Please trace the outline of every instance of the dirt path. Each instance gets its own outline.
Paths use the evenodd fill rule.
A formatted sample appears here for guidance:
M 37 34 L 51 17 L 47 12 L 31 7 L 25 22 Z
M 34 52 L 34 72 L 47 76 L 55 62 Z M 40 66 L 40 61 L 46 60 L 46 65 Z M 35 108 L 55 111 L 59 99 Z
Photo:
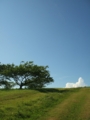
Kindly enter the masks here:
M 89 92 L 88 91 L 88 89 L 86 88 L 81 89 L 80 91 L 73 93 L 65 100 L 60 104 L 59 104 L 48 113 L 48 117 L 49 115 L 50 117 L 43 119 L 46 120 L 90 120 L 90 101 L 89 103 L 90 99 L 90 94 L 89 97 L 87 93 L 86 95 L 87 91 L 89 93 L 90 93 L 90 89 Z
M 86 95 L 85 93 L 86 101 L 85 100 L 84 104 L 79 117 L 80 119 L 81 120 L 90 120 L 90 88 L 87 88 Z

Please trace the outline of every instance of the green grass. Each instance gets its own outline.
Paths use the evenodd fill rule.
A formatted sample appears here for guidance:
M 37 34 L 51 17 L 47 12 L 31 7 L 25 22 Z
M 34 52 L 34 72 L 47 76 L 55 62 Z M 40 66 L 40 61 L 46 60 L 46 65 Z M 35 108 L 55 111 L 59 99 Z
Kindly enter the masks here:
M 48 89 L 48 88 L 46 89 L 28 90 L 27 89 L 21 90 L 0 90 L 0 120 L 90 120 L 90 102 L 90 97 L 89 92 L 90 94 L 90 88 L 84 88 L 66 89 L 53 89 L 55 88 Z

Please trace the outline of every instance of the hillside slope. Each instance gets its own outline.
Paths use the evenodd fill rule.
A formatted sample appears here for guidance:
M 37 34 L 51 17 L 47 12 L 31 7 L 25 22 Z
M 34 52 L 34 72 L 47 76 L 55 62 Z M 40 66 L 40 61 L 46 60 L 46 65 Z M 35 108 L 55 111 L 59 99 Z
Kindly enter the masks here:
M 76 88 L 74 89 L 49 89 L 31 90 L 7 90 L 9 91 L 4 90 L 0 90 L 0 120 L 90 120 L 90 97 L 89 92 L 90 94 L 90 88 Z

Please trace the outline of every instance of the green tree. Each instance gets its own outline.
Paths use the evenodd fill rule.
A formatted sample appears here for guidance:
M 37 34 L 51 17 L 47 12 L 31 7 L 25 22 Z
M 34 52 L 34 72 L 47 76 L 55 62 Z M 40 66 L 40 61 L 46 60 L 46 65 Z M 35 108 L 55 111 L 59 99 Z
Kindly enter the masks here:
M 54 81 L 52 77 L 50 77 L 50 74 L 48 70 L 47 71 L 48 66 L 42 66 L 34 65 L 32 61 L 28 62 L 21 62 L 20 65 L 8 64 L 4 65 L 6 64 L 1 65 L 2 69 L 0 73 L 3 79 L 1 80 L 10 81 L 16 83 L 18 86 L 19 84 L 19 86 L 21 90 L 23 86 L 27 86 L 29 88 L 41 88 L 45 86 L 45 84 L 49 84 L 49 83 Z

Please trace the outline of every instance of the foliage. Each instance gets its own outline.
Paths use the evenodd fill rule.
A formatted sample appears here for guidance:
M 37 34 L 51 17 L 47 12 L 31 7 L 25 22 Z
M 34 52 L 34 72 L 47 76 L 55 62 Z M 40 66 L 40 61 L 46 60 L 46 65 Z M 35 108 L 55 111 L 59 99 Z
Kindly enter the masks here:
M 53 82 L 52 76 L 51 78 L 48 70 L 45 70 L 49 67 L 47 66 L 43 67 L 45 66 L 40 66 L 34 65 L 32 69 L 32 73 L 30 74 L 32 74 L 32 78 L 27 80 L 26 79 L 26 83 L 29 89 L 30 88 L 41 88 L 45 86 L 45 84 L 47 84 L 51 82 Z
M 32 61 L 28 62 L 23 62 L 23 61 L 19 64 L 21 65 L 9 64 L 0 64 L 0 81 L 6 81 L 8 82 L 8 84 L 5 84 L 7 89 L 8 86 L 10 89 L 10 85 L 9 83 L 8 80 L 9 81 L 13 82 L 12 81 L 18 85 L 19 85 L 19 86 L 21 90 L 23 86 L 26 86 L 28 88 L 41 88 L 45 86 L 46 84 L 50 84 L 49 83 L 54 81 L 52 77 L 50 77 L 50 74 L 48 70 L 47 71 L 48 66 L 42 66 L 34 65 L 34 63 Z
M 3 81 L 0 81 L 0 86 L 3 86 L 5 90 L 6 89 L 10 89 L 14 87 L 15 85 L 15 83 L 6 81 L 1 80 Z

